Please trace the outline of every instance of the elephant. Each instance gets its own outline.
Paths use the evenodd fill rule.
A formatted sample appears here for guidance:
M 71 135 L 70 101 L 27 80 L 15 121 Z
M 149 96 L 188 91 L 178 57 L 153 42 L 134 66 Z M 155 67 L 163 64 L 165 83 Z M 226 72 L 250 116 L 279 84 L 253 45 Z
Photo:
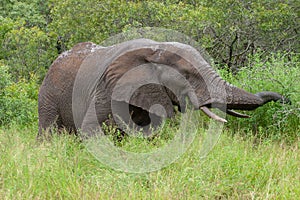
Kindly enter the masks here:
M 40 87 L 38 101 L 39 127 L 38 137 L 42 137 L 46 131 L 52 126 L 77 134 L 80 129 L 85 131 L 89 138 L 103 123 L 114 124 L 120 119 L 127 124 L 131 123 L 149 130 L 149 124 L 160 124 L 163 118 L 173 118 L 176 106 L 179 112 L 185 112 L 188 103 L 193 109 L 203 111 L 208 117 L 221 122 L 227 121 L 213 112 L 210 108 L 217 108 L 232 116 L 244 118 L 250 117 L 234 110 L 253 110 L 271 101 L 290 102 L 287 98 L 277 93 L 266 91 L 253 94 L 230 84 L 221 78 L 195 48 L 188 45 L 176 42 L 158 42 L 143 38 L 124 42 L 111 46 L 105 47 L 97 45 L 91 42 L 83 42 L 76 45 L 70 50 L 63 53 L 52 63 Z M 118 118 L 110 118 L 117 112 Z

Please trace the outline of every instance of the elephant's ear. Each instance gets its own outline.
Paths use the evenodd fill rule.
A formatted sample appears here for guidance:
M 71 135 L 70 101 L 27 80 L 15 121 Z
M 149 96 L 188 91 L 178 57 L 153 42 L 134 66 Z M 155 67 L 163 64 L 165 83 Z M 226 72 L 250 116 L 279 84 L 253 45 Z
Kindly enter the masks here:
M 173 116 L 173 108 L 172 101 L 169 96 L 165 88 L 161 83 L 158 78 L 155 64 L 150 63 L 146 63 L 135 67 L 123 73 L 122 77 L 118 78 L 112 90 L 112 101 L 117 102 L 125 102 L 128 104 L 138 107 L 142 109 L 158 116 L 165 117 L 169 117 Z
M 167 66 L 176 70 L 185 77 L 194 78 L 193 74 L 197 73 L 201 74 L 201 70 L 206 71 L 205 73 L 210 73 L 210 68 L 198 52 L 190 46 L 178 43 L 160 43 L 150 40 L 140 39 L 138 40 L 129 41 L 112 47 L 110 51 L 105 58 L 105 63 L 107 63 L 107 67 L 103 76 L 105 87 L 112 96 L 112 100 L 119 101 L 123 101 L 149 111 L 153 105 L 158 104 L 165 108 L 168 116 L 173 115 L 173 108 L 171 109 L 173 98 L 171 100 L 161 82 L 161 70 L 157 70 Z M 197 76 L 197 83 L 204 86 L 200 88 L 204 98 L 209 97 L 209 95 L 204 95 L 207 91 L 205 81 L 201 76 Z M 203 66 L 203 69 L 198 69 L 194 66 Z

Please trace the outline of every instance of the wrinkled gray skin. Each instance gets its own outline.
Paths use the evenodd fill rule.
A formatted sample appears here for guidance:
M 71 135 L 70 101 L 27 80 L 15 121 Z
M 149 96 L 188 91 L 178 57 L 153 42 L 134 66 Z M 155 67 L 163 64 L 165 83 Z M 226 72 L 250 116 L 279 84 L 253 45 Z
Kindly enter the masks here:
M 185 99 L 188 99 L 195 109 L 199 109 L 215 120 L 225 122 L 226 120 L 212 113 L 209 108 L 216 107 L 231 115 L 239 117 L 249 117 L 231 110 L 252 110 L 270 101 L 288 101 L 282 96 L 274 92 L 263 92 L 252 94 L 229 84 L 220 78 L 211 67 L 193 47 L 179 43 L 160 43 L 146 39 L 138 39 L 107 47 L 101 47 L 89 42 L 77 44 L 69 51 L 62 54 L 53 62 L 40 88 L 38 109 L 39 115 L 39 136 L 42 136 L 46 129 L 53 125 L 60 129 L 63 128 L 76 133 L 77 129 L 82 129 L 90 134 L 99 127 L 102 122 L 113 123 L 109 118 L 113 112 L 117 112 L 125 122 L 129 123 L 130 117 L 137 126 L 147 127 L 151 121 L 159 124 L 162 116 L 169 117 L 174 116 L 174 105 L 183 113 L 185 106 Z M 146 84 L 134 89 L 130 86 L 139 84 L 146 80 L 154 84 Z M 160 104 L 165 110 L 163 114 L 159 113 L 161 109 L 154 109 L 150 106 Z M 132 95 L 128 96 L 131 91 Z

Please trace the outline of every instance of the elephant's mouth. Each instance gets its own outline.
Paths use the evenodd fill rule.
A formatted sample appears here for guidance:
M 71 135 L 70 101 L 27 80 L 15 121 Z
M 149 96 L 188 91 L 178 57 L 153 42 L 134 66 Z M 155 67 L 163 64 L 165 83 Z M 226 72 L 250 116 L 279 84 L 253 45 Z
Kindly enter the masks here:
M 223 118 L 212 112 L 209 108 L 211 108 L 211 105 L 203 105 L 202 107 L 201 105 L 199 109 L 204 112 L 207 116 L 217 121 L 224 122 L 222 123 L 227 122 L 227 120 Z M 224 108 L 226 109 L 222 109 L 222 107 L 215 107 L 222 111 L 227 113 L 227 114 L 237 117 L 244 118 L 248 118 L 251 116 L 243 114 L 242 114 L 230 109 Z

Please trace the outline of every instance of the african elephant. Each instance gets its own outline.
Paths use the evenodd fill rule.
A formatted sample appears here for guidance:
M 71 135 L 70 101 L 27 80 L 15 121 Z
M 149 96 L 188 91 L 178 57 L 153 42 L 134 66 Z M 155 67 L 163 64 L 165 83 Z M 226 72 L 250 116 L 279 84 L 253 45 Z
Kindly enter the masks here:
M 223 122 L 227 121 L 213 113 L 209 108 L 216 107 L 230 115 L 238 117 L 250 117 L 233 110 L 252 110 L 270 101 L 279 101 L 284 102 L 289 101 L 279 94 L 274 92 L 263 92 L 252 94 L 225 82 L 202 57 L 198 51 L 189 45 L 173 42 L 157 42 L 146 39 L 137 39 L 106 47 L 99 46 L 90 42 L 80 43 L 76 45 L 70 50 L 60 55 L 52 64 L 40 88 L 38 105 L 39 119 L 39 132 L 38 136 L 42 136 L 44 131 L 52 125 L 75 132 L 79 129 L 84 129 L 90 134 L 104 122 L 110 121 L 109 116 L 117 112 L 126 123 L 133 122 L 139 126 L 144 127 L 155 121 L 159 123 L 162 117 L 174 117 L 174 107 L 178 107 L 179 111 L 184 112 L 186 100 L 196 109 L 200 109 L 211 118 Z

